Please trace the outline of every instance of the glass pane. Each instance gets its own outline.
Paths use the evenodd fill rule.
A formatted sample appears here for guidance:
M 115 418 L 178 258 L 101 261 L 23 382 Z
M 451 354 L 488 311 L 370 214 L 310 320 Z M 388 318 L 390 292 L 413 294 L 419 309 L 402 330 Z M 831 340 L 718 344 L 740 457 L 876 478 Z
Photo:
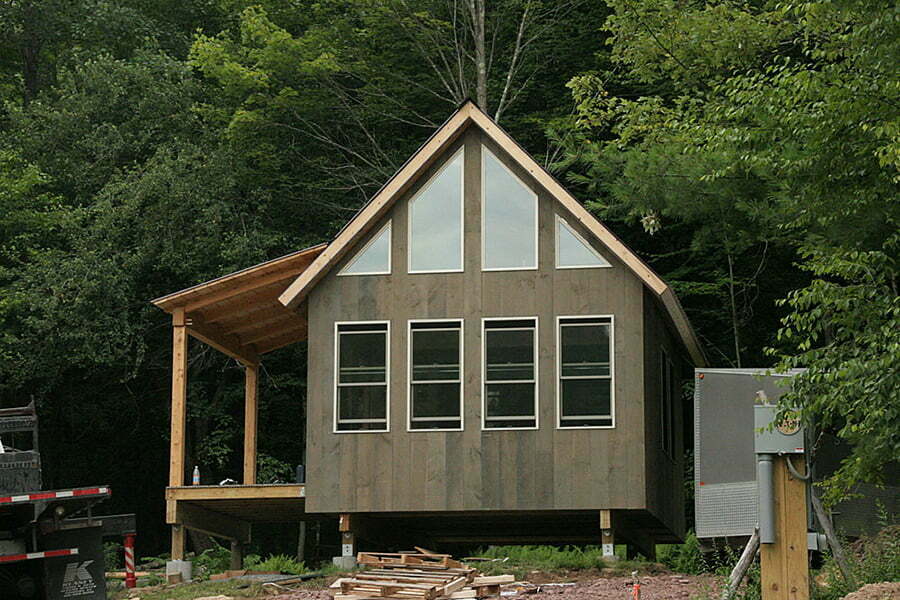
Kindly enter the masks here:
M 421 330 L 412 330 L 412 349 L 413 381 L 442 380 L 454 380 L 459 379 L 459 331 Z
M 390 273 L 390 267 L 389 259 L 390 247 L 391 225 L 389 224 L 366 246 L 358 254 L 340 273 L 344 275 Z
M 534 383 L 506 383 L 504 384 L 486 384 L 485 388 L 486 408 L 486 417 L 513 416 L 534 416 L 535 402 Z
M 561 380 L 561 413 L 563 417 L 572 416 L 609 416 L 611 404 L 610 397 L 611 381 L 607 379 L 588 379 L 584 380 Z
M 370 333 L 339 333 L 339 383 L 345 383 L 386 382 L 386 332 L 372 332 Z
M 585 376 L 610 376 L 610 359 L 609 324 L 585 325 L 566 325 L 562 324 L 560 330 L 561 352 L 562 356 L 561 373 L 562 377 Z
M 372 386 L 352 386 L 339 388 L 339 416 L 340 420 L 349 419 L 386 419 L 387 385 L 374 385 Z
M 461 152 L 411 201 L 409 224 L 410 228 L 409 271 L 434 271 L 461 270 L 462 236 L 461 210 L 462 204 L 462 172 L 463 156 Z
M 562 219 L 557 219 L 558 254 L 557 261 L 559 267 L 571 267 L 580 266 L 584 267 L 595 266 L 609 266 L 608 262 L 603 258 L 581 238 L 576 235 Z
M 483 262 L 484 268 L 537 268 L 536 250 L 536 196 L 526 187 L 487 150 L 483 149 L 484 208 Z
M 486 381 L 517 380 L 530 380 L 534 378 L 533 367 L 534 359 L 533 330 L 494 330 L 489 329 L 485 330 L 486 362 L 487 368 Z
M 450 383 L 448 384 L 413 384 L 412 389 L 412 416 L 416 418 L 429 417 L 460 417 L 460 388 L 458 383 Z

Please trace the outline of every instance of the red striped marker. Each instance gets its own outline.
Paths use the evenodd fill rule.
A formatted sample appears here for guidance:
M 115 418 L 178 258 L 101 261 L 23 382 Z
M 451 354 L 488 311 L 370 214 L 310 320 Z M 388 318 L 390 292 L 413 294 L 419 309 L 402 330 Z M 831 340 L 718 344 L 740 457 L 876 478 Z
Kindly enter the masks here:
M 29 560 L 67 556 L 78 555 L 78 548 L 72 548 L 68 549 L 53 550 L 38 552 L 0 556 L 0 563 L 6 563 L 19 562 Z
M 125 588 L 136 588 L 135 560 L 134 557 L 134 548 L 135 534 L 131 533 L 125 535 L 124 544 L 125 568 Z
M 56 491 L 36 492 L 28 494 L 0 497 L 0 505 L 5 504 L 9 504 L 28 503 L 43 500 L 48 500 L 72 498 L 90 496 L 105 496 L 110 495 L 110 488 L 106 487 L 97 487 L 95 488 L 84 488 L 68 490 Z

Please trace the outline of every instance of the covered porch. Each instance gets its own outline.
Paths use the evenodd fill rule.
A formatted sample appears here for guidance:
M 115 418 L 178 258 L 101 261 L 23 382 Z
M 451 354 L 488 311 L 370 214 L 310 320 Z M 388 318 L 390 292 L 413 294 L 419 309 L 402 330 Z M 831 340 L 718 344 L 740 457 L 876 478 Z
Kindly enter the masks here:
M 257 484 L 257 450 L 260 365 L 263 355 L 307 338 L 306 308 L 288 309 L 277 299 L 327 246 L 321 244 L 192 287 L 154 300 L 153 304 L 171 315 L 173 332 L 169 482 L 166 491 L 166 521 L 171 527 L 171 555 L 173 560 L 184 560 L 187 529 L 198 531 L 231 541 L 233 566 L 241 563 L 243 545 L 249 542 L 252 522 L 298 522 L 306 519 L 304 486 L 300 484 Z M 226 486 L 185 485 L 189 476 L 186 461 L 188 359 L 189 335 L 238 361 L 244 369 L 244 414 L 242 484 Z

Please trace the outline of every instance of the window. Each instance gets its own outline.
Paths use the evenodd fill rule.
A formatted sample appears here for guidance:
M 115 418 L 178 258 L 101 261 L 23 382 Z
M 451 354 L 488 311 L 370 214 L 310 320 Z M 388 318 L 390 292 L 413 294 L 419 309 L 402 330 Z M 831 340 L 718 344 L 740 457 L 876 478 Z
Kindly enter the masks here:
M 556 235 L 556 266 L 561 269 L 574 268 L 586 268 L 609 267 L 609 263 L 593 248 L 561 217 L 557 216 Z
M 409 203 L 409 273 L 462 271 L 463 235 L 462 217 L 463 201 L 463 186 L 462 182 L 463 162 L 463 150 L 454 155 Z
M 409 430 L 462 429 L 462 321 L 410 321 L 409 352 L 410 385 L 409 394 Z
M 612 344 L 612 317 L 577 317 L 559 319 L 558 341 L 559 397 L 559 427 L 614 427 Z
M 482 264 L 484 270 L 537 269 L 537 196 L 487 149 L 483 147 L 482 181 L 483 189 L 482 216 L 482 245 L 483 251 Z
M 391 250 L 391 222 L 389 221 L 357 254 L 341 271 L 338 275 L 365 275 L 390 274 L 391 270 L 390 254 Z
M 389 327 L 387 322 L 371 323 L 336 323 L 336 388 L 335 397 L 336 431 L 388 431 L 388 351 Z
M 674 440 L 673 413 L 674 397 L 677 387 L 673 364 L 665 351 L 660 349 L 660 393 L 661 397 L 660 408 L 660 417 L 661 433 L 660 437 L 661 447 L 665 454 L 674 458 Z
M 484 429 L 537 428 L 537 409 L 536 336 L 537 322 L 535 318 L 523 319 L 487 319 L 483 321 L 484 367 L 483 409 Z

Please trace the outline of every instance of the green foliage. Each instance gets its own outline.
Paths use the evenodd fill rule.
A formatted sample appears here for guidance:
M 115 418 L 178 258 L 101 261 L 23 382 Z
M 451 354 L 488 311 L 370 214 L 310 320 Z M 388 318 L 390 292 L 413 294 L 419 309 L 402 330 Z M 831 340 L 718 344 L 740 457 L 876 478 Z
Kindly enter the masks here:
M 710 571 L 710 565 L 701 551 L 699 540 L 693 532 L 688 532 L 684 544 L 677 544 L 658 546 L 657 552 L 659 561 L 674 571 L 687 574 L 700 574 Z
M 124 559 L 123 546 L 117 542 L 104 542 L 103 547 L 103 551 L 104 563 L 106 571 L 112 571 L 120 569 L 124 567 Z
M 206 581 L 188 585 L 170 586 L 162 586 L 157 589 L 140 589 L 140 596 L 141 600 L 192 600 L 203 597 L 224 596 L 231 598 L 258 598 L 262 591 L 261 585 L 254 582 L 248 583 L 244 581 Z M 128 598 L 124 592 L 119 598 Z
M 263 561 L 259 556 L 247 557 L 244 562 L 245 568 L 258 571 L 272 571 L 281 573 L 299 575 L 309 572 L 304 563 L 284 554 L 270 555 Z
M 230 549 L 217 543 L 213 542 L 213 547 L 206 550 L 193 558 L 193 576 L 199 580 L 207 580 L 211 575 L 224 572 L 230 568 Z
M 813 597 L 817 600 L 837 600 L 866 584 L 900 580 L 900 526 L 884 527 L 877 535 L 863 538 L 851 544 L 843 544 L 849 552 L 845 552 L 851 576 L 856 585 L 852 585 L 844 579 L 833 557 L 829 554 L 821 570 L 820 584 L 815 586 Z
M 492 546 L 476 554 L 476 556 L 495 559 L 508 559 L 502 562 L 479 564 L 479 568 L 486 572 L 496 569 L 504 572 L 517 569 L 533 569 L 546 571 L 599 569 L 605 566 L 601 548 L 594 546 L 579 547 L 571 546 L 561 547 L 524 545 L 526 546 Z

